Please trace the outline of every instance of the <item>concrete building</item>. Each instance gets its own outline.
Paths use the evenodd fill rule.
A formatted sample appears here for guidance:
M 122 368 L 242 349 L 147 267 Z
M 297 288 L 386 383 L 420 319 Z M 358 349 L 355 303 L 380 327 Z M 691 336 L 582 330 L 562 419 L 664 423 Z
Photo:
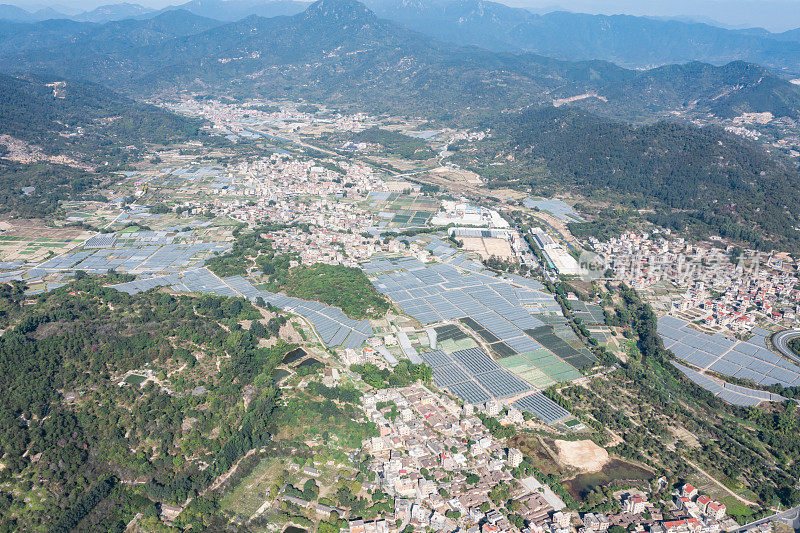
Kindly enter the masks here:
M 638 495 L 634 495 L 629 497 L 625 500 L 623 508 L 625 512 L 632 514 L 640 514 L 644 512 L 646 508 L 646 501 L 643 497 Z
M 515 448 L 509 448 L 507 454 L 507 459 L 508 465 L 514 468 L 518 467 L 521 463 L 523 458 L 521 451 Z
M 558 274 L 577 275 L 581 273 L 582 269 L 576 260 L 561 245 L 556 242 L 540 228 L 535 228 L 531 230 L 535 242 L 543 253 L 550 264 L 554 268 Z

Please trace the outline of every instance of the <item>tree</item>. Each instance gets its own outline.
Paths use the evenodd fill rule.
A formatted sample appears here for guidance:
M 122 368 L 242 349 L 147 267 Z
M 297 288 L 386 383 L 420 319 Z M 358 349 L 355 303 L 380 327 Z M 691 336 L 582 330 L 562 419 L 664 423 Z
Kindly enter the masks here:
M 319 488 L 316 483 L 315 480 L 310 478 L 304 483 L 302 491 L 303 498 L 309 501 L 312 501 L 317 499 L 319 492 Z

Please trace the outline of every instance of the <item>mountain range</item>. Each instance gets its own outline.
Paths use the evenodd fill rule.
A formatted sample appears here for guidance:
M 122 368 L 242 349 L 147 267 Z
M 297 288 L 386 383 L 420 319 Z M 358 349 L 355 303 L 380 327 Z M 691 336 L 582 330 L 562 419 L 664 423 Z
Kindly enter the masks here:
M 24 217 L 43 217 L 55 213 L 62 201 L 91 192 L 91 187 L 108 178 L 106 171 L 117 169 L 129 162 L 141 160 L 146 145 L 196 139 L 199 135 L 200 122 L 180 117 L 164 109 L 130 100 L 102 86 L 29 75 L 12 77 L 0 74 L 0 214 Z
M 296 14 L 304 10 L 310 3 L 292 0 L 189 0 L 188 2 L 157 10 L 133 3 L 126 2 L 103 5 L 91 10 L 74 13 L 69 13 L 50 8 L 28 11 L 20 7 L 8 4 L 0 4 L 0 19 L 16 22 L 37 22 L 56 19 L 64 19 L 82 22 L 102 23 L 130 18 L 146 18 L 156 16 L 167 11 L 184 10 L 200 16 L 231 22 L 253 15 L 268 17 Z
M 628 68 L 649 68 L 674 63 L 700 61 L 721 64 L 737 60 L 752 62 L 781 71 L 791 76 L 800 76 L 800 29 L 779 33 L 771 33 L 760 28 L 730 29 L 687 20 L 661 19 L 623 15 L 593 15 L 560 11 L 541 14 L 485 0 L 367 0 L 366 5 L 379 16 L 445 42 L 461 45 L 472 45 L 498 52 L 531 52 L 563 60 L 606 60 Z M 11 5 L 0 5 L 0 18 L 16 22 L 34 22 L 46 19 L 60 18 L 83 22 L 101 23 L 129 18 L 151 18 L 167 11 L 182 10 L 204 17 L 226 22 L 234 22 L 253 15 L 263 17 L 290 16 L 303 12 L 309 3 L 294 0 L 192 0 L 157 11 L 132 3 L 111 4 L 71 16 L 48 10 L 30 13 Z
M 48 21 L 30 24 L 6 23 L 0 31 L 0 69 L 9 72 L 29 71 L 99 82 L 135 96 L 149 96 L 178 88 L 232 93 L 231 95 L 320 99 L 336 105 L 359 104 L 372 110 L 449 117 L 515 111 L 534 105 L 553 103 L 582 106 L 598 114 L 638 121 L 652 120 L 676 114 L 733 116 L 746 112 L 771 112 L 777 116 L 800 117 L 800 88 L 757 65 L 737 61 L 719 67 L 696 62 L 641 71 L 624 69 L 608 61 L 565 61 L 530 53 L 497 52 L 445 43 L 380 17 L 356 0 L 321 0 L 296 15 L 267 18 L 255 16 L 224 24 L 181 10 L 168 11 L 149 19 L 130 19 L 98 25 L 68 21 Z

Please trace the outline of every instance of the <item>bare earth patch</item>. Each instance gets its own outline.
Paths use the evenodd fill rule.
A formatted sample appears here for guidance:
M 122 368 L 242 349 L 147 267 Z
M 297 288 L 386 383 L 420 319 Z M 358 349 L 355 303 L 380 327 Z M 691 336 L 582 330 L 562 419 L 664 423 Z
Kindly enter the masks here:
M 6 159 L 20 163 L 34 163 L 40 161 L 47 161 L 52 163 L 75 167 L 80 169 L 90 171 L 95 169 L 91 166 L 64 155 L 48 155 L 43 152 L 42 148 L 11 136 L 5 134 L 0 136 L 0 144 L 5 145 L 7 152 L 3 157 Z
M 510 259 L 514 257 L 510 244 L 507 240 L 498 238 L 462 237 L 463 249 L 470 251 L 474 251 L 480 254 L 483 259 L 487 259 L 493 256 L 503 259 Z
M 559 462 L 567 466 L 573 467 L 584 472 L 596 472 L 601 470 L 605 464 L 609 462 L 609 455 L 606 450 L 590 440 L 574 441 L 554 440 L 558 453 L 558 458 Z

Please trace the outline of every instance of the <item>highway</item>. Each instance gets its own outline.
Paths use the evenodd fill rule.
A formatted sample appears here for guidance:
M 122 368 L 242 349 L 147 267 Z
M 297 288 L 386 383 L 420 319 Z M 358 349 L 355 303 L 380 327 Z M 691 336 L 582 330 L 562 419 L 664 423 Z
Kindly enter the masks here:
M 785 330 L 774 334 L 771 340 L 776 349 L 783 355 L 789 359 L 799 364 L 800 364 L 800 357 L 792 352 L 788 345 L 789 341 L 800 336 L 800 329 L 791 329 L 789 330 Z
M 734 531 L 737 533 L 742 533 L 758 525 L 769 522 L 780 522 L 789 525 L 797 531 L 800 531 L 800 505 L 792 508 L 761 519 L 742 526 Z

